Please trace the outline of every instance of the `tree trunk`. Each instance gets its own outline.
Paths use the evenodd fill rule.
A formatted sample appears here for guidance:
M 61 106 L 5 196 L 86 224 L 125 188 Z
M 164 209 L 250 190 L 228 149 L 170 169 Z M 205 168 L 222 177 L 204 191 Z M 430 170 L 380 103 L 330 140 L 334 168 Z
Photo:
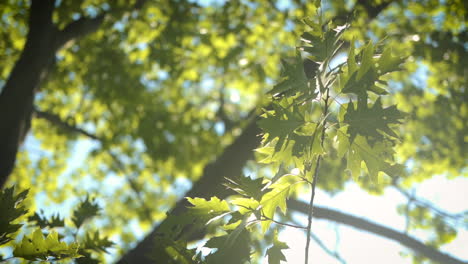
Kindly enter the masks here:
M 29 25 L 29 30 L 24 48 L 10 75 L 0 93 L 0 122 L 1 126 L 0 133 L 0 189 L 4 185 L 15 164 L 16 154 L 29 129 L 30 126 L 34 96 L 41 80 L 45 75 L 48 67 L 54 58 L 54 51 L 53 47 L 55 31 L 52 21 L 52 14 L 55 2 L 54 0 L 33 0 L 30 8 Z

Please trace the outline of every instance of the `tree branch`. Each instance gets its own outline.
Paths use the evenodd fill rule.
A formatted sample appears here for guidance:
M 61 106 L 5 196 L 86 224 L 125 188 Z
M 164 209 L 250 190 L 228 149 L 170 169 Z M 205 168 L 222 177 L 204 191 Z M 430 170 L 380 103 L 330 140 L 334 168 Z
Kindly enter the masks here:
M 81 17 L 81 18 L 68 24 L 64 29 L 58 32 L 55 40 L 54 47 L 55 50 L 59 50 L 68 43 L 77 39 L 84 36 L 94 32 L 100 27 L 105 18 L 106 14 L 101 14 L 94 18 Z
M 69 124 L 61 119 L 58 115 L 48 112 L 42 111 L 34 107 L 34 112 L 36 117 L 39 118 L 44 119 L 55 125 L 64 129 L 69 132 L 70 132 L 83 135 L 91 139 L 103 142 L 102 141 L 99 137 L 81 128 Z
M 92 33 L 98 30 L 107 16 L 117 13 L 121 11 L 127 11 L 140 10 L 143 6 L 147 0 L 137 0 L 134 5 L 126 10 L 117 9 L 109 12 L 104 12 L 93 18 L 85 17 L 84 16 L 75 21 L 71 22 L 67 25 L 60 31 L 57 34 L 54 45 L 55 50 L 58 50 L 63 47 L 68 43 L 75 40 Z
M 318 206 L 314 206 L 314 217 L 320 219 L 325 219 L 357 228 L 358 229 L 372 233 L 389 239 L 399 243 L 432 260 L 444 264 L 467 264 L 468 262 L 463 261 L 455 258 L 423 243 L 410 236 L 398 231 L 358 217 L 328 208 Z M 288 200 L 288 208 L 294 210 L 307 214 L 309 204 L 295 200 Z
M 392 3 L 396 1 L 390 0 L 382 1 L 378 4 L 375 4 L 370 1 L 364 0 L 357 0 L 356 5 L 363 7 L 365 9 L 369 19 L 372 19 L 376 17 L 385 9 Z

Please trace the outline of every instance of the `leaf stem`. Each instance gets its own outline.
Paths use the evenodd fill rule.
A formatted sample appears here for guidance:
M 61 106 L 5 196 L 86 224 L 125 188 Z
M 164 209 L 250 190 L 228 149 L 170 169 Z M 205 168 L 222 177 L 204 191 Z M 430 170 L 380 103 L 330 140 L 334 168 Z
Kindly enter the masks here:
M 316 161 L 316 164 L 312 181 L 310 201 L 309 204 L 308 213 L 307 236 L 305 251 L 305 264 L 308 264 L 309 254 L 309 250 L 311 238 L 311 232 L 313 212 L 313 206 L 315 195 L 316 184 L 318 180 L 319 169 L 322 158 L 322 154 L 319 154 Z M 328 114 L 329 107 L 328 103 L 330 96 L 328 87 L 326 90 L 326 95 L 323 114 L 324 118 L 323 121 L 321 139 L 320 143 L 323 148 L 324 143 L 326 126 L 326 118 Z
M 298 225 L 286 223 L 275 220 L 264 215 L 261 216 L 265 219 L 261 219 L 260 221 L 269 221 L 273 222 L 273 223 L 281 226 L 285 226 L 300 229 L 306 229 L 306 227 Z

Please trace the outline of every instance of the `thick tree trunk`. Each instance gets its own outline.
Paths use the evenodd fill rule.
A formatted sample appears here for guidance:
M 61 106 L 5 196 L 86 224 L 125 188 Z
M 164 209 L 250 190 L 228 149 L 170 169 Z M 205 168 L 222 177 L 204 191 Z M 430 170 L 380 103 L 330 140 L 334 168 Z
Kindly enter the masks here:
M 31 4 L 28 24 L 29 28 L 25 44 L 20 57 L 13 68 L 5 84 L 0 91 L 0 188 L 2 188 L 14 168 L 17 152 L 29 130 L 31 121 L 35 94 L 55 58 L 55 53 L 68 42 L 96 31 L 103 22 L 105 13 L 94 18 L 81 18 L 69 24 L 59 32 L 52 22 L 52 16 L 55 6 L 55 0 L 32 0 Z M 145 1 L 137 1 L 140 5 Z
M 35 92 L 39 85 L 41 80 L 45 75 L 47 69 L 54 57 L 54 51 L 53 46 L 55 31 L 52 21 L 52 14 L 54 7 L 55 0 L 33 0 L 30 8 L 29 29 L 25 45 L 19 59 L 16 63 L 0 94 L 0 188 L 4 185 L 14 166 L 17 152 L 29 129 L 31 120 L 32 109 Z

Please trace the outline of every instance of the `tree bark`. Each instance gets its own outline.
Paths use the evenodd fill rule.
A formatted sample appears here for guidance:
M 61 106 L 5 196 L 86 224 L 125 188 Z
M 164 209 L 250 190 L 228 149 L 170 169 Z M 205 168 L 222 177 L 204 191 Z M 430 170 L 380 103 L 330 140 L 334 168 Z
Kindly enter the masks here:
M 35 92 L 39 85 L 41 80 L 45 75 L 48 67 L 52 61 L 54 56 L 53 43 L 55 29 L 52 22 L 52 15 L 54 8 L 55 0 L 33 0 L 31 4 L 29 19 L 29 29 L 25 45 L 21 54 L 6 82 L 0 94 L 0 123 L 2 127 L 0 130 L 0 188 L 2 187 L 13 169 L 18 149 L 25 137 L 29 129 L 31 120 L 32 108 Z
M 29 130 L 31 122 L 35 94 L 39 88 L 42 80 L 46 77 L 47 73 L 54 61 L 56 52 L 69 42 L 96 31 L 102 23 L 107 13 L 91 18 L 84 17 L 72 22 L 60 31 L 53 25 L 52 16 L 55 6 L 55 0 L 31 0 L 28 24 L 29 29 L 24 47 L 5 84 L 0 91 L 0 189 L 3 187 L 14 167 L 17 153 Z M 132 9 L 140 9 L 146 0 L 138 0 Z

